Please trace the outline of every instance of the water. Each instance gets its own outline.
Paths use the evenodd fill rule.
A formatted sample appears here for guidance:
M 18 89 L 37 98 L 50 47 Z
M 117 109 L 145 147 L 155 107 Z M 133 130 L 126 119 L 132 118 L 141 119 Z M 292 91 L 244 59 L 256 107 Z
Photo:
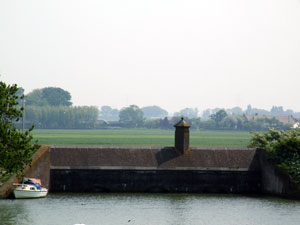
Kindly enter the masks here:
M 0 200 L 0 225 L 72 225 L 78 223 L 89 225 L 194 225 L 293 225 L 300 224 L 300 201 L 296 201 L 267 197 L 251 197 L 232 195 L 179 194 L 74 194 L 58 194 L 50 193 L 47 198 L 40 199 L 18 200 Z

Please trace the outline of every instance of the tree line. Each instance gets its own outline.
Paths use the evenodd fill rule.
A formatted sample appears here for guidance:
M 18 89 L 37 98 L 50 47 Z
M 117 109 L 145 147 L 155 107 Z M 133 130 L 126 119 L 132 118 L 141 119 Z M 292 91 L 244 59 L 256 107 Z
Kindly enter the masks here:
M 265 111 L 251 107 L 251 104 L 244 112 L 240 107 L 235 107 L 231 109 L 209 109 L 205 110 L 200 118 L 197 108 L 185 108 L 176 113 L 172 116 L 164 109 L 158 106 L 148 106 L 140 108 L 134 104 L 119 110 L 108 106 L 102 106 L 100 110 L 94 106 L 73 106 L 70 93 L 60 88 L 50 87 L 46 88 L 38 89 L 34 90 L 25 96 L 26 107 L 25 108 L 25 124 L 27 128 L 33 124 L 36 128 L 47 129 L 97 129 L 114 127 L 137 128 L 171 129 L 176 122 L 183 116 L 192 125 L 190 129 L 221 130 L 249 130 L 264 131 L 270 128 L 285 129 L 290 127 L 273 118 L 263 118 L 249 121 L 244 115 L 246 114 L 263 113 L 262 115 L 286 115 L 287 113 L 298 115 L 291 110 L 284 111 L 282 107 L 272 107 L 271 111 Z M 24 96 L 23 90 L 19 88 L 18 96 Z M 21 121 L 17 126 L 21 127 Z
M 21 87 L 16 95 L 25 97 L 24 102 L 20 100 L 19 105 L 25 105 L 25 127 L 27 128 L 33 125 L 37 128 L 44 129 L 44 128 L 51 129 L 91 129 L 96 128 L 99 115 L 99 111 L 97 107 L 89 106 L 72 106 L 71 98 L 71 94 L 69 92 L 57 87 L 47 87 L 40 89 L 36 89 L 29 93 L 28 95 L 24 96 L 24 91 Z M 18 122 L 17 127 L 21 128 L 21 121 Z
M 197 117 L 198 109 L 186 108 L 177 113 L 175 113 L 173 117 L 168 117 L 165 110 L 161 109 L 157 106 L 152 106 L 146 107 L 148 111 L 148 117 L 146 117 L 144 112 L 144 108 L 140 108 L 136 105 L 132 105 L 121 109 L 118 113 L 117 109 L 113 109 L 109 106 L 105 106 L 105 112 L 107 115 L 110 111 L 114 111 L 116 117 L 118 114 L 118 122 L 109 123 L 105 123 L 104 126 L 108 127 L 112 126 L 125 127 L 140 127 L 151 128 L 168 129 L 173 128 L 173 124 L 174 124 L 179 120 L 181 116 L 184 116 L 185 120 L 191 124 L 191 129 L 220 130 L 243 130 L 247 131 L 249 130 L 264 131 L 272 128 L 287 130 L 290 126 L 282 123 L 275 118 L 261 118 L 254 120 L 248 120 L 245 116 L 245 114 L 229 114 L 225 109 L 220 109 L 214 113 L 210 114 L 208 119 L 203 119 L 198 116 Z M 161 118 L 152 117 L 149 120 L 149 112 L 151 108 L 154 108 L 156 112 L 156 116 Z M 100 112 L 101 117 L 105 115 L 103 112 L 103 106 Z
M 34 124 L 35 128 L 44 129 L 90 129 L 97 128 L 97 123 L 98 119 L 99 111 L 96 107 L 88 106 L 78 106 L 73 107 L 59 106 L 27 106 L 26 109 L 26 127 L 30 126 L 30 125 Z
M 224 110 L 220 110 L 215 113 L 210 115 L 210 118 L 207 120 L 203 120 L 199 117 L 185 117 L 185 120 L 191 124 L 191 129 L 218 130 L 242 130 L 249 131 L 249 130 L 264 131 L 272 128 L 287 130 L 290 126 L 282 123 L 274 118 L 264 118 L 253 120 L 249 120 L 243 115 L 233 115 L 229 114 Z M 102 126 L 109 127 L 113 126 L 130 128 L 131 127 L 139 127 L 159 129 L 171 129 L 176 122 L 180 120 L 180 116 L 167 117 L 155 119 L 146 119 L 142 109 L 135 105 L 131 105 L 120 110 L 119 115 L 119 121 L 112 123 L 106 123 Z

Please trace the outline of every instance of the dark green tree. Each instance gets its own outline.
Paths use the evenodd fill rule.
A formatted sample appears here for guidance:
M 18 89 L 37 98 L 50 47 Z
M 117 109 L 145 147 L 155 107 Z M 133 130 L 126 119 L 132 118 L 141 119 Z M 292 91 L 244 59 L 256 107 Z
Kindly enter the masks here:
M 228 130 L 239 130 L 243 129 L 244 117 L 240 115 L 228 115 L 221 121 L 220 125 L 223 129 Z
M 1 81 L 0 84 L 0 168 L 10 173 L 14 172 L 21 176 L 26 165 L 30 164 L 32 155 L 38 148 L 37 143 L 31 144 L 33 138 L 30 132 L 32 131 L 33 127 L 32 127 L 24 132 L 16 128 L 16 123 L 21 119 L 22 115 L 23 108 L 19 106 L 20 97 L 17 95 L 18 89 L 17 85 L 7 85 Z
M 119 121 L 123 126 L 128 127 L 142 127 L 144 124 L 145 120 L 143 112 L 138 106 L 134 105 L 130 105 L 129 107 L 124 108 L 120 110 L 119 116 L 120 120 Z
M 222 110 L 217 111 L 216 113 L 211 115 L 210 118 L 215 121 L 215 122 L 218 128 L 220 125 L 220 123 L 227 115 L 226 111 L 222 109 Z
M 160 126 L 160 128 L 165 129 L 172 129 L 173 128 L 173 124 L 170 123 L 167 117 L 163 118 L 165 119 L 161 119 L 159 124 Z
M 41 89 L 36 89 L 29 93 L 26 97 L 26 105 L 45 106 L 66 106 L 68 107 L 72 105 L 71 98 L 71 96 L 69 92 L 57 87 L 49 87 Z
M 29 106 L 33 105 L 34 106 L 45 106 L 49 105 L 49 104 L 46 99 L 43 98 L 43 94 L 42 89 L 36 89 L 34 90 L 27 95 L 26 96 L 26 105 Z
M 54 87 L 48 87 L 42 89 L 43 97 L 51 106 L 71 106 L 72 104 L 71 100 L 71 96 L 69 92 L 64 90 L 60 88 Z

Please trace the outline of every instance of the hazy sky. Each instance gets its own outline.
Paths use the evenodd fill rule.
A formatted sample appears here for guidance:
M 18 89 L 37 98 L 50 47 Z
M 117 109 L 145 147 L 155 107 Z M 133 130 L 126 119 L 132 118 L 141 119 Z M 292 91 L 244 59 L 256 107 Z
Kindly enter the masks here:
M 9 84 L 15 83 L 24 88 L 26 93 L 36 89 L 50 86 L 63 88 L 71 93 L 73 105 L 93 105 L 97 106 L 108 105 L 119 108 L 133 104 L 140 106 L 158 105 L 171 112 L 187 107 L 196 107 L 200 110 L 207 108 L 241 106 L 244 110 L 249 103 L 254 107 L 269 109 L 274 105 L 300 111 L 300 0 L 150 0 L 25 0 L 0 0 L 0 79 Z

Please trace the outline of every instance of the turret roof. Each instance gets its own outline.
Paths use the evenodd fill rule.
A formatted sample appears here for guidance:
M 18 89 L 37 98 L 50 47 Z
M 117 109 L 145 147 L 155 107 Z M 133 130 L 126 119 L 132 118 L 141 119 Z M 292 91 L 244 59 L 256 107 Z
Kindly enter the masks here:
M 184 120 L 184 117 L 181 117 L 181 120 L 174 125 L 174 127 L 190 127 L 191 125 Z

